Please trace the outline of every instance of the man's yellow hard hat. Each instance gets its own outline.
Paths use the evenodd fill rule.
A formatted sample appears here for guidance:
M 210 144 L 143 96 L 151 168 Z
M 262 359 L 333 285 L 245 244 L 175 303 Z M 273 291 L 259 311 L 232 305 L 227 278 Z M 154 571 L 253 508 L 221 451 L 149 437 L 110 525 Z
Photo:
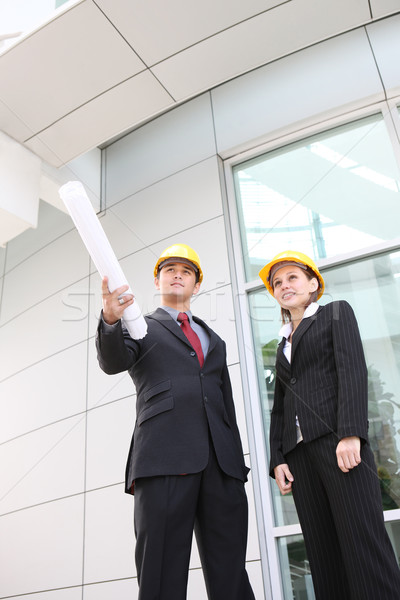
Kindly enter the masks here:
M 271 278 L 271 277 L 276 270 L 272 268 L 282 262 L 284 267 L 286 262 L 287 263 L 295 265 L 298 264 L 301 268 L 308 267 L 313 272 L 319 283 L 319 286 L 317 300 L 324 294 L 325 284 L 323 278 L 316 265 L 312 259 L 303 253 L 291 250 L 287 250 L 279 253 L 268 263 L 260 270 L 259 275 L 270 294 L 274 295 Z
M 154 276 L 157 277 L 159 271 L 166 261 L 171 262 L 171 259 L 176 259 L 176 262 L 190 263 L 196 273 L 198 282 L 201 283 L 203 278 L 203 274 L 201 269 L 199 256 L 192 248 L 185 244 L 175 244 L 168 247 L 160 256 L 154 268 Z

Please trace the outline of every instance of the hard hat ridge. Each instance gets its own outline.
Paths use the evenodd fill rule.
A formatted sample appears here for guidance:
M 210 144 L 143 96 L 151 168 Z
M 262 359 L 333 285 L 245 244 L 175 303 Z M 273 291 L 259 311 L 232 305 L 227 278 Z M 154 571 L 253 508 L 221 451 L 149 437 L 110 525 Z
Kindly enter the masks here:
M 154 276 L 157 277 L 159 271 L 163 264 L 170 259 L 176 258 L 178 263 L 180 258 L 182 262 L 190 264 L 192 265 L 198 277 L 198 282 L 201 283 L 203 278 L 203 273 L 201 268 L 199 256 L 191 247 L 185 244 L 174 244 L 163 251 L 156 264 L 154 270 Z

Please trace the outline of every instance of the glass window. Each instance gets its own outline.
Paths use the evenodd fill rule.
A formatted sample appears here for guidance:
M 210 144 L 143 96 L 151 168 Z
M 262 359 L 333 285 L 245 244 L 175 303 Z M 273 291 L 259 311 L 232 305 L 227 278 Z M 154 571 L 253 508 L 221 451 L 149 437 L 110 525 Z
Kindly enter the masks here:
M 251 321 L 264 430 L 267 448 L 275 382 L 275 360 L 281 323 L 279 306 L 261 284 L 258 275 L 259 269 L 278 252 L 291 248 L 304 252 L 317 261 L 325 258 L 323 273 L 326 283 L 326 291 L 319 303 L 324 304 L 334 300 L 345 299 L 353 306 L 359 325 L 368 369 L 369 435 L 377 466 L 383 507 L 387 520 L 386 526 L 398 559 L 400 555 L 400 522 L 396 520 L 400 503 L 400 313 L 400 251 L 380 250 L 366 256 L 371 247 L 387 242 L 386 248 L 400 248 L 400 173 L 386 126 L 381 113 L 294 143 L 235 166 L 233 172 L 246 281 L 251 282 L 246 291 Z M 287 535 L 287 529 L 278 528 L 297 524 L 298 520 L 292 496 L 281 496 L 275 482 L 270 478 L 274 521 L 285 600 L 315 600 L 312 581 L 302 535 Z M 354 255 L 354 259 L 340 262 L 338 254 Z
M 324 274 L 328 292 L 334 299 L 346 299 L 354 309 L 360 328 L 368 370 L 369 400 L 369 439 L 374 454 L 380 480 L 383 506 L 386 511 L 400 507 L 400 317 L 400 251 L 380 255 L 345 266 L 329 269 Z
M 260 268 L 277 253 L 288 248 L 300 249 L 316 260 L 356 250 L 398 237 L 400 216 L 400 174 L 383 118 L 380 114 L 317 135 L 256 158 L 233 168 L 242 242 L 246 280 L 251 281 L 257 279 Z
M 369 398 L 369 435 L 377 466 L 381 486 L 383 509 L 388 510 L 400 508 L 400 296 L 400 252 L 390 252 L 342 266 L 333 267 L 323 271 L 327 291 L 320 300 L 320 304 L 339 299 L 347 300 L 354 309 L 359 324 L 368 370 Z M 256 352 L 256 358 L 265 434 L 268 439 L 271 407 L 272 409 L 275 372 L 275 356 L 280 326 L 280 311 L 276 302 L 266 290 L 262 289 L 249 293 L 250 312 Z M 295 524 L 298 520 L 291 495 L 281 496 L 275 483 L 271 479 L 275 516 L 276 526 Z
M 310 569 L 306 553 L 303 537 L 300 534 L 295 536 L 285 537 L 279 539 L 278 544 L 284 594 L 285 600 L 315 600 L 315 596 Z
M 281 537 L 278 541 L 278 548 L 281 567 L 282 581 L 285 600 L 315 600 L 315 595 L 308 561 L 303 538 L 301 535 Z M 392 523 L 386 523 L 386 528 L 394 548 L 396 556 L 400 564 L 400 522 L 394 522 Z

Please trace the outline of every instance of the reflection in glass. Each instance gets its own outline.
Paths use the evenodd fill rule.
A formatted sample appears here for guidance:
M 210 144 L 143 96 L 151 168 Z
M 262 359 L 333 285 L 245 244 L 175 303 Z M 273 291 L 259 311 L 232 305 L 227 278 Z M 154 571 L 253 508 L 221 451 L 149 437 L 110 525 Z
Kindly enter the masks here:
M 315 597 L 311 574 L 304 543 L 302 535 L 296 535 L 279 538 L 278 543 L 283 587 L 285 600 L 315 600 Z M 397 557 L 400 564 L 400 521 L 394 522 L 386 523 L 386 527 Z
M 300 250 L 317 260 L 352 251 L 398 237 L 398 223 L 400 219 L 400 176 L 390 140 L 381 115 L 376 115 L 309 138 L 256 158 L 235 167 L 234 174 L 246 275 L 248 281 L 256 279 L 260 268 L 278 252 L 291 248 Z
M 380 480 L 383 508 L 387 510 L 400 508 L 400 310 L 400 251 L 380 255 L 345 266 L 324 271 L 324 276 L 328 291 L 333 298 L 346 300 L 353 306 L 360 328 L 368 370 L 369 416 L 369 439 L 374 454 Z
M 315 600 L 315 596 L 309 564 L 307 558 L 303 537 L 299 535 L 294 536 L 280 538 L 278 542 L 284 595 L 285 600 Z
M 279 341 L 278 334 L 281 324 L 279 306 L 269 293 L 264 289 L 249 293 L 249 306 L 252 325 L 259 386 L 262 408 L 263 425 L 266 438 L 268 441 L 270 422 L 270 416 L 273 404 L 275 381 L 275 363 L 277 346 Z M 298 523 L 298 519 L 293 500 L 292 495 L 281 496 L 277 486 L 271 479 L 271 489 L 273 500 L 275 523 L 278 526 L 288 525 Z

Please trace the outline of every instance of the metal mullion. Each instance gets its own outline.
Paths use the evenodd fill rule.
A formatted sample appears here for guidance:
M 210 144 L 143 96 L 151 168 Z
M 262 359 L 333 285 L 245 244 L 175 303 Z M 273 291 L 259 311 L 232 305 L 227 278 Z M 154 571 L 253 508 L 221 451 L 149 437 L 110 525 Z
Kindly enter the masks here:
M 234 290 L 235 306 L 241 325 L 241 333 L 238 337 L 239 354 L 242 364 L 246 366 L 242 371 L 244 397 L 245 401 L 246 415 L 251 426 L 249 433 L 249 444 L 252 458 L 256 461 L 256 465 L 252 464 L 257 519 L 260 542 L 261 561 L 264 581 L 269 583 L 270 589 L 266 593 L 266 598 L 273 600 L 284 600 L 280 562 L 276 539 L 273 534 L 273 513 L 272 496 L 269 481 L 269 470 L 267 462 L 266 440 L 264 432 L 257 372 L 254 356 L 254 342 L 250 319 L 243 260 L 241 249 L 242 249 L 233 178 L 231 166 L 225 163 L 226 200 L 230 221 L 231 250 L 234 258 L 232 262 L 235 266 L 235 276 L 232 283 Z

